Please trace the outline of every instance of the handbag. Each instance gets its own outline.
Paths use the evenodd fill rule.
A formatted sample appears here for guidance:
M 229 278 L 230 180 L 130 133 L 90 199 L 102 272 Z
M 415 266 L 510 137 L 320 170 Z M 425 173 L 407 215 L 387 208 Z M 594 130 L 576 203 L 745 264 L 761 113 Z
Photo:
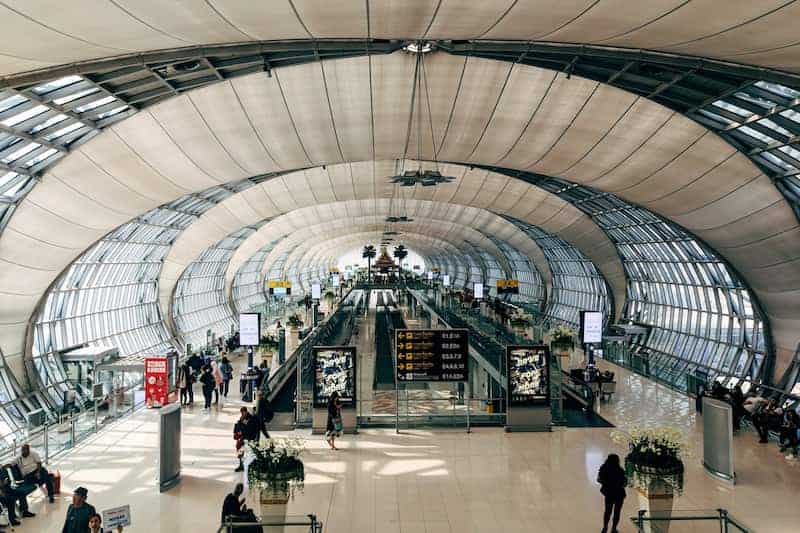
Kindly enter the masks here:
M 343 428 L 343 426 L 341 418 L 336 418 L 333 420 L 334 430 L 337 432 L 341 432 Z

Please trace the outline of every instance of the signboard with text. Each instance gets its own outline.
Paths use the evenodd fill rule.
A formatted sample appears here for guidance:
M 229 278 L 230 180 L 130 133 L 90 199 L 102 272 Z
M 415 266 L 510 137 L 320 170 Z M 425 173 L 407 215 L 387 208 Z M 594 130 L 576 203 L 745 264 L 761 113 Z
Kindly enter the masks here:
M 592 311 L 582 311 L 580 316 L 581 336 L 581 340 L 583 344 L 598 343 L 602 342 L 603 322 L 603 316 L 602 312 Z
M 274 295 L 287 295 L 291 294 L 291 282 L 283 280 L 268 280 L 268 290 L 269 294 Z
M 445 274 L 442 279 L 443 280 L 442 283 L 444 287 L 449 287 L 450 285 L 450 276 L 446 274 Z
M 155 357 L 151 358 L 145 358 L 144 365 L 145 399 L 146 406 L 150 408 L 157 407 L 161 407 L 167 404 L 169 391 L 167 358 L 163 357 Z
M 473 290 L 474 298 L 477 299 L 483 299 L 484 297 L 484 287 L 482 282 L 475 282 L 473 286 Z
M 549 360 L 548 347 L 543 345 L 535 345 L 531 346 L 506 346 L 508 376 L 509 405 L 515 407 L 537 405 L 547 405 L 549 401 Z
M 131 525 L 130 507 L 128 504 L 123 506 L 117 507 L 105 510 L 102 511 L 102 522 L 104 530 L 110 531 L 119 527 L 126 527 Z
M 312 299 L 319 300 L 321 297 L 321 284 L 317 282 L 312 284 L 311 291 L 311 295 Z
M 260 315 L 257 313 L 240 313 L 239 318 L 239 328 L 240 338 L 239 342 L 240 346 L 257 346 L 260 342 Z
M 398 382 L 461 382 L 468 381 L 469 333 L 467 329 L 397 329 L 396 333 L 397 375 Z
M 519 294 L 519 280 L 513 279 L 497 279 L 496 284 L 497 294 Z

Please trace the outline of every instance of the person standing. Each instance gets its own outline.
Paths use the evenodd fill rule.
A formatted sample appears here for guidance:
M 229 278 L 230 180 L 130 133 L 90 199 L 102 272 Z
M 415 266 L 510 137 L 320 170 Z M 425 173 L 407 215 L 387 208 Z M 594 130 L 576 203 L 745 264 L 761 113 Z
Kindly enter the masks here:
M 342 430 L 341 404 L 338 392 L 334 391 L 329 398 L 327 406 L 326 442 L 327 442 L 333 451 L 338 449 L 335 445 L 335 439 L 341 436 Z
M 732 407 L 733 428 L 734 432 L 740 430 L 741 426 L 741 419 L 745 410 L 743 409 L 745 398 L 740 385 L 736 384 L 731 391 L 729 398 L 730 403 Z
M 258 420 L 260 433 L 263 433 L 264 437 L 268 439 L 271 438 L 267 428 L 268 425 L 274 417 L 274 412 L 271 407 L 268 397 L 263 391 L 259 390 L 257 393 L 256 414 Z
M 223 386 L 222 390 L 223 394 L 223 397 L 227 398 L 229 390 L 229 384 L 233 377 L 233 368 L 230 362 L 227 357 L 223 357 L 221 362 L 220 369 L 222 373 L 223 379 Z
M 613 511 L 612 533 L 617 533 L 617 527 L 619 523 L 622 506 L 626 496 L 625 487 L 627 484 L 627 479 L 625 473 L 620 464 L 620 457 L 616 454 L 610 454 L 604 463 L 599 469 L 597 481 L 601 486 L 601 493 L 604 497 L 604 509 L 602 533 L 607 533 L 608 529 L 608 523 Z
M 43 466 L 41 458 L 36 452 L 31 449 L 29 443 L 24 443 L 21 448 L 21 455 L 16 459 L 16 463 L 22 475 L 24 483 L 28 483 L 38 486 L 45 485 L 48 497 L 50 503 L 54 503 L 54 489 L 52 476 Z
M 180 390 L 181 405 L 188 405 L 193 404 L 193 390 L 194 374 L 192 369 L 188 362 L 184 362 L 180 369 L 179 383 L 181 391 Z
M 200 377 L 200 381 L 202 385 L 202 390 L 205 402 L 204 409 L 211 409 L 211 402 L 212 394 L 217 385 L 211 372 L 211 368 L 207 365 L 202 368 L 202 373 Z
M 89 521 L 91 517 L 97 514 L 95 508 L 87 502 L 88 490 L 83 487 L 79 487 L 74 490 L 72 498 L 72 502 L 69 506 L 64 525 L 62 529 L 62 533 L 87 533 L 89 526 Z
M 221 371 L 216 361 L 212 361 L 211 364 L 212 374 L 214 378 L 215 384 L 214 391 L 214 404 L 217 405 L 219 404 L 219 400 L 222 389 L 224 379 Z

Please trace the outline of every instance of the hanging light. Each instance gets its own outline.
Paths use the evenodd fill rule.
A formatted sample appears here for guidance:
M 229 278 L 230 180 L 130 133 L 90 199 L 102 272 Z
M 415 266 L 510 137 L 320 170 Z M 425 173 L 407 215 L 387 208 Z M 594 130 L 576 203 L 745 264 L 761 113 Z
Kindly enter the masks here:
M 442 183 L 447 183 L 455 180 L 455 176 L 446 176 L 441 173 L 435 156 L 437 152 L 435 139 L 433 133 L 432 114 L 430 106 L 429 93 L 425 72 L 424 55 L 434 50 L 434 43 L 427 41 L 412 41 L 405 45 L 404 50 L 416 54 L 416 59 L 411 100 L 411 114 L 408 125 L 406 142 L 402 160 L 398 161 L 399 172 L 389 177 L 392 183 L 405 187 L 412 187 L 418 185 L 425 187 L 435 186 Z M 433 169 L 422 169 L 421 143 L 423 122 L 422 99 L 423 90 L 426 100 L 426 106 L 428 113 L 428 124 L 430 128 L 434 151 Z M 410 169 L 406 167 L 411 134 L 414 118 L 416 118 L 417 136 L 417 153 L 416 168 Z

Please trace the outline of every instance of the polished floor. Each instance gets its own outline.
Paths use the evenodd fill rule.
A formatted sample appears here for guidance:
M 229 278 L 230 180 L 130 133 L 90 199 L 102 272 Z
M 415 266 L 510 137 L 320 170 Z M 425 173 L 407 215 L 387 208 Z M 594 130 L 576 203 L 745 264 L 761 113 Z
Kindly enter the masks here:
M 610 438 L 611 429 L 568 429 L 551 433 L 507 434 L 498 428 L 479 428 L 468 434 L 461 431 L 409 431 L 398 435 L 392 430 L 364 430 L 357 436 L 343 438 L 341 452 L 328 451 L 321 437 L 302 432 L 308 439 L 306 490 L 290 504 L 290 514 L 316 513 L 324 523 L 326 532 L 545 532 L 600 531 L 601 501 L 595 481 L 597 468 L 609 452 L 625 453 Z M 63 494 L 54 505 L 46 504 L 38 493 L 31 504 L 38 517 L 24 520 L 19 532 L 60 531 L 70 491 L 81 484 L 89 489 L 89 499 L 99 510 L 130 503 L 134 525 L 125 532 L 216 532 L 222 499 L 237 480 L 231 430 L 240 403 L 231 401 L 207 414 L 197 406 L 184 412 L 183 479 L 178 488 L 160 495 L 156 488 L 156 411 L 144 411 L 108 429 L 53 465 L 63 473 Z M 800 489 L 800 467 L 779 454 L 776 445 L 758 445 L 754 434 L 746 432 L 735 437 L 739 482 L 734 488 L 713 479 L 702 471 L 699 451 L 687 460 L 686 492 L 675 504 L 680 509 L 712 509 L 723 506 L 757 532 L 797 532 L 800 515 L 796 502 Z M 618 368 L 618 397 L 601 408 L 601 414 L 623 429 L 632 423 L 668 423 L 684 429 L 699 446 L 701 434 L 689 400 L 645 379 Z M 625 520 L 620 531 L 635 531 L 627 519 L 637 512 L 637 497 L 630 493 L 624 507 Z M 720 531 L 708 525 L 704 528 L 675 527 L 670 531 Z

